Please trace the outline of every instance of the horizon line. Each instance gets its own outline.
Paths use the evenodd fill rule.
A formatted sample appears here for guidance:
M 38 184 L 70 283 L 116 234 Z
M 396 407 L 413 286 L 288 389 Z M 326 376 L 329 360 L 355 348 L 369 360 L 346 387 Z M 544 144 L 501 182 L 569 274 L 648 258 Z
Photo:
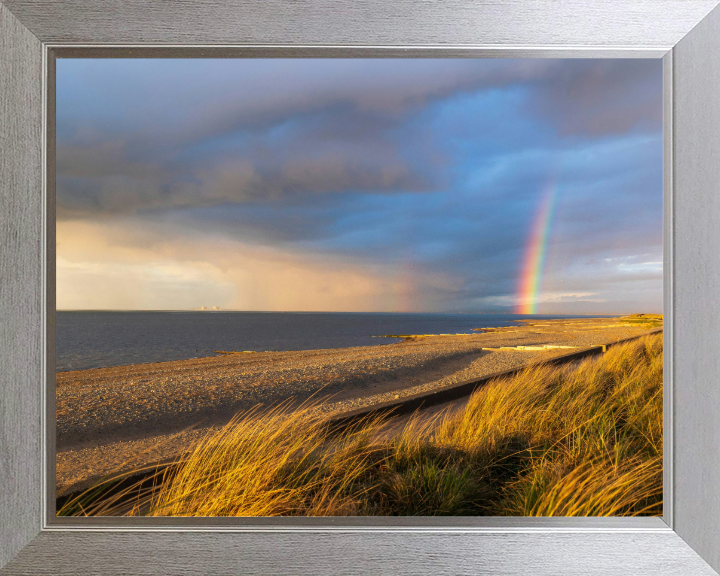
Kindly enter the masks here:
M 584 313 L 562 312 L 553 312 L 519 313 L 512 311 L 497 310 L 452 312 L 448 311 L 416 311 L 410 312 L 386 311 L 318 310 L 269 310 L 209 309 L 115 309 L 91 308 L 93 309 L 56 309 L 55 312 L 204 312 L 211 313 L 222 312 L 257 313 L 301 313 L 305 314 L 316 313 L 326 314 L 331 313 L 376 314 L 490 314 L 505 314 L 523 316 L 540 316 L 555 315 L 590 316 L 600 315 L 607 316 L 637 314 L 662 314 L 662 312 L 599 312 Z

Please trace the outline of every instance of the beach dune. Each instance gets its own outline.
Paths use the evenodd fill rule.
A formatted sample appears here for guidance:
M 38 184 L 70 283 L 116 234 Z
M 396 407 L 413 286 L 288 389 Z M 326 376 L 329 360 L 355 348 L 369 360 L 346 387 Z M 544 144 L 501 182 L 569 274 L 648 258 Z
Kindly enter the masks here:
M 235 413 L 260 405 L 269 407 L 283 401 L 320 403 L 319 410 L 338 413 L 439 388 L 567 353 L 568 347 L 587 348 L 646 333 L 649 326 L 612 318 L 526 322 L 510 328 L 487 329 L 469 336 L 446 335 L 407 337 L 403 342 L 377 346 L 305 351 L 232 354 L 198 359 L 58 373 L 56 391 L 57 419 L 56 454 L 58 495 L 73 489 L 89 478 L 174 457 L 191 446 L 209 429 L 224 425 Z

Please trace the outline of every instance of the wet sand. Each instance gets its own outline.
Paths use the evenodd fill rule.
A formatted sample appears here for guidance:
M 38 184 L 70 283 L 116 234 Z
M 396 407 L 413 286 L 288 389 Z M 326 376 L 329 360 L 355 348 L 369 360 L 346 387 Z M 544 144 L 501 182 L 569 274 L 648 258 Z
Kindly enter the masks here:
M 289 399 L 300 402 L 310 399 L 322 402 L 319 409 L 328 413 L 338 413 L 458 383 L 572 351 L 552 346 L 592 347 L 641 334 L 647 327 L 626 324 L 616 318 L 526 322 L 509 328 L 491 329 L 472 335 L 441 335 L 406 338 L 403 342 L 376 346 L 308 351 L 235 354 L 199 359 L 57 373 L 57 443 L 56 454 L 58 495 L 75 488 L 87 478 L 174 458 L 211 430 L 223 425 L 236 413 L 258 405 L 270 406 Z M 548 349 L 516 349 L 520 346 L 552 347 Z

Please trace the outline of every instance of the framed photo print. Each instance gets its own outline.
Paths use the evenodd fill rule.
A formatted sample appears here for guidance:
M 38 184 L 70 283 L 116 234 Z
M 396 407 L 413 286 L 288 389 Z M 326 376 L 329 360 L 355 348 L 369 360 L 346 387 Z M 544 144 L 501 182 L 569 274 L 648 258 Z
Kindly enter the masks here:
M 720 319 L 717 215 L 720 14 L 714 1 L 650 3 L 518 3 L 346 5 L 229 2 L 189 4 L 3 1 L 0 5 L 2 136 L 2 398 L 2 574 L 168 573 L 428 573 L 541 574 L 715 574 L 719 568 L 718 423 L 714 329 Z

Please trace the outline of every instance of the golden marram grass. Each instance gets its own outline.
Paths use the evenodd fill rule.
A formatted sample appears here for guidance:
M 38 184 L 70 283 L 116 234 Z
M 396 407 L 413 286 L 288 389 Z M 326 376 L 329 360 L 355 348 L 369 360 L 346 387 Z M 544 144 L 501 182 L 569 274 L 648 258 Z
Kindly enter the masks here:
M 263 412 L 256 410 L 241 414 L 221 430 L 208 436 L 174 465 L 152 480 L 113 491 L 118 478 L 69 501 L 58 511 L 59 515 L 246 516 L 306 515 L 310 516 L 385 515 L 633 516 L 662 514 L 662 385 L 663 363 L 662 333 L 609 349 L 604 355 L 561 367 L 541 366 L 527 369 L 513 377 L 497 380 L 475 392 L 463 408 L 429 417 L 414 416 L 402 424 L 384 417 L 369 418 L 342 431 L 331 430 L 324 419 L 309 409 L 290 411 L 287 405 Z

